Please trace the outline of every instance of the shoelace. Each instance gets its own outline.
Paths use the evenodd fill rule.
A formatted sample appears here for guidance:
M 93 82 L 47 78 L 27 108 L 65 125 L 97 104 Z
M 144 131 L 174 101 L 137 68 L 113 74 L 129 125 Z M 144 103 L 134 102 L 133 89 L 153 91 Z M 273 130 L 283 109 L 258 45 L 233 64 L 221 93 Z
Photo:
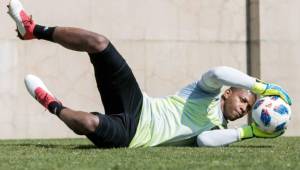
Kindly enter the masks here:
M 34 22 L 32 18 L 32 16 L 30 16 L 29 19 L 24 20 L 23 23 L 26 28 L 29 28 Z

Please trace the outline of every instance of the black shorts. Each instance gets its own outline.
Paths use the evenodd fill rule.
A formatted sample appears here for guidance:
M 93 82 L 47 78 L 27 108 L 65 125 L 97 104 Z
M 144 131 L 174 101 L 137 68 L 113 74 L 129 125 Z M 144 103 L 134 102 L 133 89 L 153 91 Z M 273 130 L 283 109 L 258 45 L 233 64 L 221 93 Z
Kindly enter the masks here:
M 143 99 L 142 93 L 134 76 L 130 68 L 126 62 L 110 42 L 108 46 L 103 52 L 92 54 L 88 54 L 93 65 L 98 89 L 100 93 L 105 112 L 105 115 L 94 112 L 92 113 L 99 116 L 99 125 L 95 132 L 86 136 L 98 147 L 104 148 L 119 147 L 128 147 L 133 137 L 134 137 L 139 120 Z

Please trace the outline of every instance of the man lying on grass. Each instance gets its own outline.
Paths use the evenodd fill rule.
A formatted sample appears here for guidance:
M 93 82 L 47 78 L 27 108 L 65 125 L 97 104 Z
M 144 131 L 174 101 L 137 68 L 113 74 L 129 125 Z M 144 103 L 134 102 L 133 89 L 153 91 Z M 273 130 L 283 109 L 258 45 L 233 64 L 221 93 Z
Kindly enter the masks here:
M 97 146 L 102 148 L 117 147 L 142 147 L 170 145 L 175 146 L 222 146 L 248 138 L 255 137 L 277 137 L 282 133 L 267 134 L 258 130 L 254 124 L 235 129 L 226 129 L 228 121 L 233 121 L 248 114 L 256 100 L 256 95 L 278 95 L 290 104 L 290 100 L 287 93 L 278 86 L 270 90 L 268 84 L 259 81 L 235 69 L 228 67 L 219 67 L 211 69 L 202 75 L 201 79 L 188 85 L 175 94 L 161 98 L 152 98 L 142 93 L 130 68 L 126 62 L 107 38 L 99 34 L 78 28 L 66 27 L 47 27 L 36 24 L 25 12 L 19 0 L 11 0 L 9 7 L 9 13 L 17 24 L 19 36 L 22 40 L 41 39 L 60 44 L 68 49 L 87 52 L 94 68 L 96 81 L 105 110 L 105 114 L 76 111 L 66 107 L 50 92 L 38 77 L 29 74 L 25 79 L 26 87 L 32 96 L 52 113 L 56 115 L 70 128 L 77 134 L 86 136 Z M 232 86 L 221 94 L 222 85 Z

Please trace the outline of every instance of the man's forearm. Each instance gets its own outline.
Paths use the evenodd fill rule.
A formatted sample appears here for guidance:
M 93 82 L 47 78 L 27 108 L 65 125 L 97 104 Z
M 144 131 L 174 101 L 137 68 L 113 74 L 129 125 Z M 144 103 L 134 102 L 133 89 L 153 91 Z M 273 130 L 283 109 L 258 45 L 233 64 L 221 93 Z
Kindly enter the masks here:
M 219 130 L 214 130 L 202 132 L 201 134 L 197 136 L 197 143 L 199 147 L 212 147 L 225 146 L 230 144 L 241 140 L 240 137 L 239 130 L 237 129 L 223 129 Z
M 198 84 L 201 88 L 208 91 L 212 91 L 220 89 L 223 85 L 235 87 L 242 88 L 250 90 L 253 86 L 255 83 L 256 79 L 236 69 L 230 67 L 222 66 L 221 67 L 217 67 L 210 70 L 204 74 Z

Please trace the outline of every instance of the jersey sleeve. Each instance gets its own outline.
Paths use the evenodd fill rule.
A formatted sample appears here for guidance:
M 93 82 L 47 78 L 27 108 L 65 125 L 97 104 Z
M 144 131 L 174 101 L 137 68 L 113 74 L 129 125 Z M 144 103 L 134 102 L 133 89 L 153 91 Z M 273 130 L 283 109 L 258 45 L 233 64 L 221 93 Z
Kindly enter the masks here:
M 213 147 L 226 146 L 233 143 L 240 141 L 240 134 L 238 129 L 220 129 L 218 130 L 212 130 L 203 132 L 199 135 L 197 137 L 197 143 L 199 147 Z
M 219 66 L 221 67 L 216 67 L 211 69 L 204 74 L 203 74 L 201 78 L 198 82 L 197 80 L 197 85 L 203 90 L 207 92 L 214 93 L 218 93 L 222 87 L 223 85 L 235 87 L 242 88 L 250 90 L 251 88 L 254 84 L 256 80 L 256 79 L 236 69 L 230 67 L 224 66 Z

